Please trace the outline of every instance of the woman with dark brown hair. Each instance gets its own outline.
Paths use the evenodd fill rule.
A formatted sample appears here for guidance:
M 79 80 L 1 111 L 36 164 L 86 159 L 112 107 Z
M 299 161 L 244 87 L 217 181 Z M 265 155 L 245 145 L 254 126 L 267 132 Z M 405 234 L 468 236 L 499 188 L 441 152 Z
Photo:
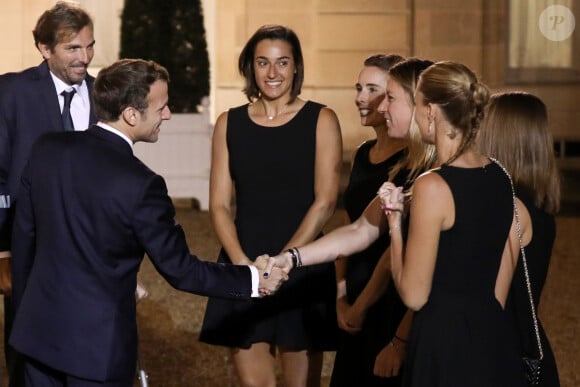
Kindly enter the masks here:
M 406 309 L 395 292 L 387 292 L 388 280 L 381 281 L 384 286 L 380 290 L 380 294 L 370 296 L 364 289 L 389 242 L 389 236 L 385 233 L 363 251 L 336 260 L 337 282 L 337 310 L 338 324 L 342 331 L 336 353 L 330 387 L 361 385 L 368 386 L 390 386 L 397 382 L 396 378 L 386 378 L 375 375 L 373 371 L 377 355 L 390 341 Z M 385 116 L 378 108 L 386 95 L 389 72 L 393 65 L 403 60 L 402 56 L 391 54 L 377 54 L 366 58 L 359 73 L 355 88 L 356 93 L 354 101 L 359 113 L 361 126 L 373 128 L 375 137 L 360 144 L 354 153 L 349 181 L 344 193 L 344 203 L 348 224 L 354 221 L 361 215 L 368 204 L 376 195 L 377 190 L 387 178 L 392 168 L 407 156 L 408 138 L 394 138 L 388 135 Z M 400 366 L 404 357 L 404 342 L 397 342 L 398 347 L 388 346 L 388 356 L 390 361 Z M 398 182 L 403 183 L 407 175 L 401 173 Z M 398 367 L 395 366 L 394 374 L 398 375 Z
M 560 200 L 560 176 L 553 150 L 553 140 L 548 127 L 548 118 L 546 106 L 537 96 L 523 92 L 506 92 L 493 95 L 487 108 L 478 139 L 481 152 L 499 160 L 512 176 L 517 196 L 524 205 L 518 210 L 531 218 L 531 237 L 523 240 L 525 248 L 527 266 L 535 308 L 537 310 L 547 276 L 556 234 L 555 216 L 559 210 Z M 534 358 L 539 357 L 537 341 L 532 320 L 523 264 L 520 256 L 514 275 L 506 309 L 512 313 L 517 328 L 521 355 Z M 544 356 L 541 365 L 540 386 L 555 387 L 560 385 L 555 357 L 539 319 L 538 326 Z
M 228 110 L 218 117 L 213 136 L 212 159 L 210 183 L 210 213 L 215 232 L 222 246 L 218 261 L 236 264 L 249 264 L 261 253 L 277 254 L 291 246 L 308 243 L 320 236 L 324 226 L 334 212 L 338 194 L 341 167 L 342 145 L 339 122 L 333 110 L 319 103 L 299 98 L 304 77 L 304 64 L 299 40 L 295 32 L 284 26 L 268 25 L 260 27 L 248 41 L 240 54 L 238 68 L 245 81 L 244 91 L 249 103 Z M 334 264 L 327 264 L 299 270 L 273 296 L 251 301 L 227 301 L 213 298 L 209 300 L 200 337 L 200 341 L 231 348 L 232 358 L 242 386 L 276 386 L 276 355 L 280 356 L 284 386 L 290 387 L 319 386 L 324 352 L 335 350 L 337 332 L 335 301 L 336 297 Z
M 365 142 L 357 150 L 350 180 L 344 195 L 345 207 L 351 222 L 357 225 L 353 230 L 341 235 L 340 239 L 354 242 L 361 237 L 355 229 L 371 229 L 375 227 L 373 213 L 378 213 L 379 219 L 383 218 L 376 193 L 381 184 L 387 180 L 410 186 L 414 178 L 431 166 L 434 161 L 434 147 L 422 142 L 413 120 L 414 103 L 413 94 L 419 74 L 434 62 L 417 58 L 409 58 L 387 67 L 387 59 L 393 55 L 368 57 L 359 76 L 356 102 L 361 112 L 361 124 L 373 125 L 378 139 Z M 402 302 L 391 279 L 388 246 L 391 240 L 385 229 L 375 238 L 369 239 L 369 244 L 364 250 L 353 253 L 337 261 L 337 277 L 340 281 L 336 292 L 346 295 L 337 300 L 337 306 L 339 326 L 346 332 L 336 354 L 331 383 L 332 387 L 360 385 L 369 386 L 399 386 L 401 382 L 401 369 L 404 362 L 412 315 Z M 337 233 L 331 233 L 314 243 L 335 244 Z M 382 89 L 383 99 L 378 103 L 372 99 Z

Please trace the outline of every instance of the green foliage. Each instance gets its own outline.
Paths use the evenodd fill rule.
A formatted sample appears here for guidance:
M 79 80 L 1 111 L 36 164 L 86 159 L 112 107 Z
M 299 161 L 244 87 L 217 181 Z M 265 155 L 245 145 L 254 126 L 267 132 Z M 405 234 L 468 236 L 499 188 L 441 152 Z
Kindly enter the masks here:
M 175 113 L 197 112 L 197 108 L 203 97 L 209 95 L 209 62 L 201 4 L 201 0 L 126 0 L 122 15 L 120 58 L 140 58 L 155 61 L 166 67 L 170 74 L 171 80 L 169 90 L 169 107 Z

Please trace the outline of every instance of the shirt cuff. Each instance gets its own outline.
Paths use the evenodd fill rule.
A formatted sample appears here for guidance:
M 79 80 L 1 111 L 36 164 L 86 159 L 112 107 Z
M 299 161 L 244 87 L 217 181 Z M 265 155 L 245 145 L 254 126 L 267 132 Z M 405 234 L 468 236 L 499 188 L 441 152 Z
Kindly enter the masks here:
M 6 259 L 11 258 L 11 251 L 0 251 L 0 259 Z
M 0 195 L 0 208 L 3 209 L 7 209 L 11 208 L 11 200 L 10 195 Z
M 249 267 L 251 272 L 252 286 L 252 290 L 251 297 L 255 298 L 256 297 L 260 297 L 259 290 L 258 292 L 259 284 L 259 274 L 258 270 L 255 266 L 251 265 L 247 266 Z

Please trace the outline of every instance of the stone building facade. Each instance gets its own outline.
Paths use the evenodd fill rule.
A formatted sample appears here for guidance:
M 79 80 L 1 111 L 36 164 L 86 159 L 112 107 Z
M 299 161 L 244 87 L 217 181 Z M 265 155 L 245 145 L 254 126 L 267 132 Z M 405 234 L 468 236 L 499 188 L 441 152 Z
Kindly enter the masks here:
M 415 56 L 435 60 L 453 60 L 463 62 L 475 71 L 492 90 L 525 90 L 539 95 L 548 105 L 554 137 L 564 145 L 568 142 L 579 144 L 580 138 L 580 110 L 576 105 L 580 89 L 580 28 L 576 28 L 565 42 L 553 42 L 554 47 L 565 45 L 570 55 L 567 62 L 557 68 L 542 68 L 538 73 L 524 68 L 508 69 L 515 42 L 509 39 L 526 24 L 536 25 L 539 11 L 551 5 L 560 4 L 566 7 L 579 19 L 578 5 L 571 0 L 491 0 L 203 0 L 207 36 L 211 67 L 210 120 L 214 120 L 222 110 L 246 102 L 241 90 L 243 84 L 236 68 L 238 55 L 249 36 L 261 25 L 274 23 L 287 25 L 296 31 L 301 40 L 305 57 L 305 83 L 301 97 L 319 101 L 331 107 L 337 112 L 342 126 L 345 157 L 349 157 L 356 145 L 373 134 L 371 129 L 361 128 L 354 102 L 354 85 L 363 60 L 368 56 L 377 53 L 398 53 L 404 56 Z M 0 26 L 3 55 L 0 72 L 13 71 L 38 63 L 40 58 L 32 43 L 31 31 L 38 16 L 55 2 L 46 0 L 21 0 L 13 2 L 0 2 L 0 12 L 4 21 Z M 95 18 L 96 47 L 95 70 L 115 59 L 118 51 L 118 26 L 122 0 L 78 0 Z M 544 38 L 528 39 L 533 43 Z M 527 78 L 517 74 L 528 74 Z

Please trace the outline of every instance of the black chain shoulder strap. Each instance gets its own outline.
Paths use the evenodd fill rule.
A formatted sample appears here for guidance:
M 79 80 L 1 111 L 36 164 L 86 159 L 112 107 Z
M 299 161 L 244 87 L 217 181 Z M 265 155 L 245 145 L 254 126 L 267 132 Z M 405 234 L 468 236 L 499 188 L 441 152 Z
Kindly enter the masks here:
M 538 347 L 540 361 L 544 357 L 542 345 L 539 332 L 539 327 L 537 319 L 537 315 L 532 293 L 526 257 L 524 248 L 523 246 L 521 228 L 518 207 L 517 207 L 515 190 L 512 178 L 506 168 L 497 160 L 490 157 L 490 160 L 499 166 L 507 176 L 510 182 L 512 193 L 512 197 L 514 210 L 514 214 L 516 219 L 516 226 L 520 248 L 521 256 L 524 270 L 525 278 L 533 322 L 536 339 Z

